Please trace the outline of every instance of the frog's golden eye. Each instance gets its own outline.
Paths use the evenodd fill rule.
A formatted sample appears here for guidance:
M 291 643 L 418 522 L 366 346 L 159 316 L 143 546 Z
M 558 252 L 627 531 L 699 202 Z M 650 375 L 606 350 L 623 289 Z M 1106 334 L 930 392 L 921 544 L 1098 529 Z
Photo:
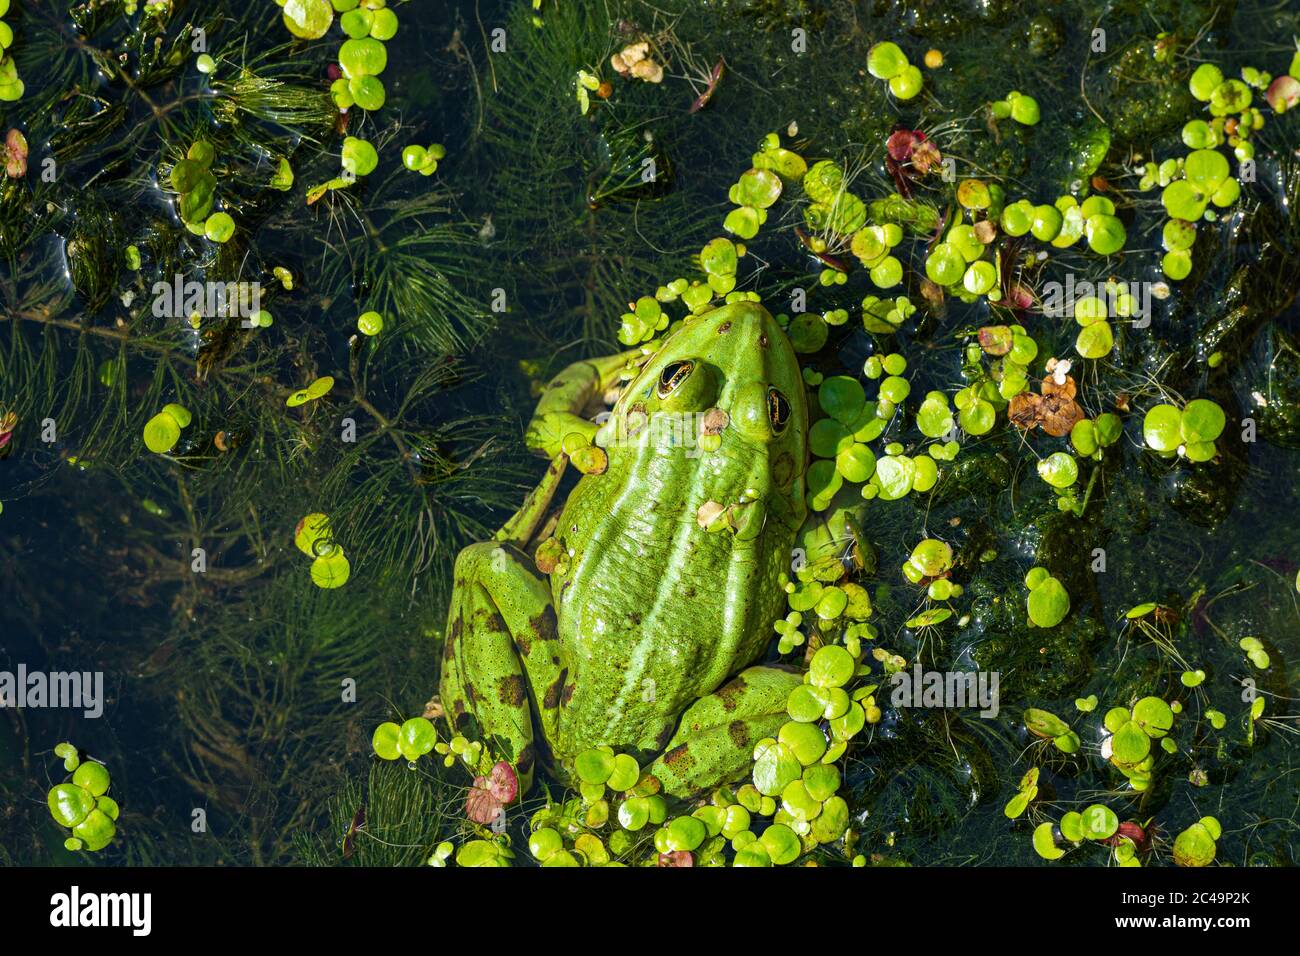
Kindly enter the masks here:
M 769 419 L 775 432 L 779 434 L 783 431 L 788 423 L 791 413 L 791 406 L 783 394 L 775 388 L 769 388 L 767 394 L 767 402 Z
M 684 381 L 689 377 L 694 368 L 695 363 L 691 361 L 678 361 L 667 364 L 661 371 L 657 388 L 657 394 L 660 399 L 666 398 L 670 394 Z

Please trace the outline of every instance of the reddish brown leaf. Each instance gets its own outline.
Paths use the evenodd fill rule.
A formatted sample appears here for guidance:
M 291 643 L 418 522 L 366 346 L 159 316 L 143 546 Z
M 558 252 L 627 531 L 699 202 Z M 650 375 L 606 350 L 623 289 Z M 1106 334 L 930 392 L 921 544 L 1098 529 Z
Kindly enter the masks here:
M 718 84 L 725 70 L 725 61 L 720 58 L 712 69 L 708 86 L 705 90 L 692 104 L 687 112 L 692 113 L 697 112 L 709 103 L 715 92 Z
M 23 178 L 27 173 L 28 144 L 22 133 L 17 129 L 10 129 L 0 150 L 3 160 L 6 174 L 11 178 Z
M 1037 425 L 1039 418 L 1039 404 L 1042 397 L 1031 392 L 1023 392 L 1012 397 L 1008 406 L 1008 417 L 1010 422 L 1023 429 L 1031 429 Z
M 1064 382 L 1058 385 L 1053 377 L 1049 376 L 1042 381 L 1040 389 L 1043 395 L 1059 394 L 1071 399 L 1075 398 L 1077 394 L 1077 386 L 1072 376 L 1067 375 Z
M 911 159 L 915 146 L 919 141 L 916 133 L 906 129 L 897 129 L 887 138 L 886 146 L 889 157 L 899 163 L 904 163 Z
M 980 327 L 977 334 L 980 347 L 987 354 L 995 356 L 1003 356 L 1009 353 L 1013 346 L 1013 333 L 1009 326 L 1002 325 Z
M 890 174 L 900 195 L 906 199 L 910 199 L 912 195 L 911 182 L 901 164 L 896 161 L 891 157 L 886 157 L 885 162 L 886 169 Z
M 694 863 L 692 854 L 688 851 L 670 851 L 670 852 L 658 854 L 657 866 L 661 868 L 682 867 L 693 867 Z
M 514 800 L 518 793 L 518 780 L 514 769 L 508 762 L 500 761 L 494 765 L 488 783 L 488 787 L 493 797 L 504 806 Z
M 489 788 L 488 778 L 484 776 L 476 776 L 466 799 L 466 815 L 470 820 L 484 825 L 491 824 L 503 810 L 503 804 L 494 796 Z
M 1015 308 L 1022 309 L 1030 309 L 1036 304 L 1036 298 L 1032 290 L 1019 283 L 1010 283 L 1008 290 L 1008 304 Z
M 1040 408 L 1039 424 L 1043 431 L 1054 437 L 1062 437 L 1069 434 L 1074 424 L 1084 417 L 1083 409 L 1077 402 L 1058 393 L 1043 396 Z
M 942 163 L 942 156 L 940 150 L 930 141 L 926 140 L 916 145 L 913 150 L 911 161 L 913 166 L 919 174 L 924 175 Z

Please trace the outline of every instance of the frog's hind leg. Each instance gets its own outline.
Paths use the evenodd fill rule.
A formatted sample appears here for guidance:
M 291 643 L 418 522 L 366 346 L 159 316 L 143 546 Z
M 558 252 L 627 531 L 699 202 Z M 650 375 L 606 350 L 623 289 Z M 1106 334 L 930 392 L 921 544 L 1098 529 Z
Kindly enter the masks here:
M 535 742 L 534 709 L 545 737 L 554 733 L 566 674 L 561 661 L 549 585 L 517 547 L 508 542 L 486 542 L 469 545 L 458 555 L 443 655 L 440 696 L 453 730 L 480 741 L 498 757 L 508 760 L 517 770 L 522 793 L 530 787 L 538 754 Z
M 788 719 L 786 704 L 789 693 L 803 681 L 799 674 L 781 667 L 755 666 L 743 671 L 713 693 L 700 698 L 685 711 L 678 728 L 664 752 L 649 768 L 671 796 L 686 797 L 703 790 L 735 782 L 749 773 L 754 749 L 759 740 L 773 736 Z

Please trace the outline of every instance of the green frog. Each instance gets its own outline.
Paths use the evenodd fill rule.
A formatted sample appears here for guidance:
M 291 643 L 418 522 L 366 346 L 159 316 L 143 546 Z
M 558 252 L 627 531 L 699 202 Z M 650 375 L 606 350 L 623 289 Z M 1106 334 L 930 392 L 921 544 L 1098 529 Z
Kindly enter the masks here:
M 551 459 L 546 475 L 492 541 L 471 544 L 457 556 L 443 658 L 439 698 L 453 728 L 513 764 L 525 793 L 540 761 L 562 780 L 573 783 L 573 759 L 588 749 L 605 746 L 638 757 L 670 795 L 685 796 L 740 779 L 749 769 L 755 744 L 784 723 L 786 698 L 802 677 L 783 666 L 753 666 L 768 644 L 787 599 L 781 585 L 804 514 L 808 411 L 798 360 L 782 328 L 759 303 L 741 300 L 681 321 L 656 349 L 646 348 L 571 365 L 547 384 L 527 431 L 527 444 Z M 572 457 L 583 473 L 559 508 L 551 506 Z M 586 416 L 615 391 L 618 396 L 603 423 Z

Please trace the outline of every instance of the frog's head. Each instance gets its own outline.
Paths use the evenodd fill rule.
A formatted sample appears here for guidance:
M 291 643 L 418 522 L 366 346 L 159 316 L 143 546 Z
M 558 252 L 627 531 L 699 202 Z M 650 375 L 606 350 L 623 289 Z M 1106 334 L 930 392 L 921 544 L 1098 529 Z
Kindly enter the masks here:
M 699 478 L 699 491 L 722 504 L 763 499 L 768 513 L 779 512 L 795 523 L 802 521 L 808 422 L 806 395 L 798 361 L 784 330 L 759 303 L 738 301 L 681 323 L 644 367 L 615 404 L 611 426 L 632 436 L 648 429 L 650 442 L 676 439 L 687 448 L 673 450 Z M 656 431 L 655 418 L 666 414 L 670 427 Z M 692 451 L 689 447 L 712 433 L 717 449 L 710 449 L 708 438 Z

